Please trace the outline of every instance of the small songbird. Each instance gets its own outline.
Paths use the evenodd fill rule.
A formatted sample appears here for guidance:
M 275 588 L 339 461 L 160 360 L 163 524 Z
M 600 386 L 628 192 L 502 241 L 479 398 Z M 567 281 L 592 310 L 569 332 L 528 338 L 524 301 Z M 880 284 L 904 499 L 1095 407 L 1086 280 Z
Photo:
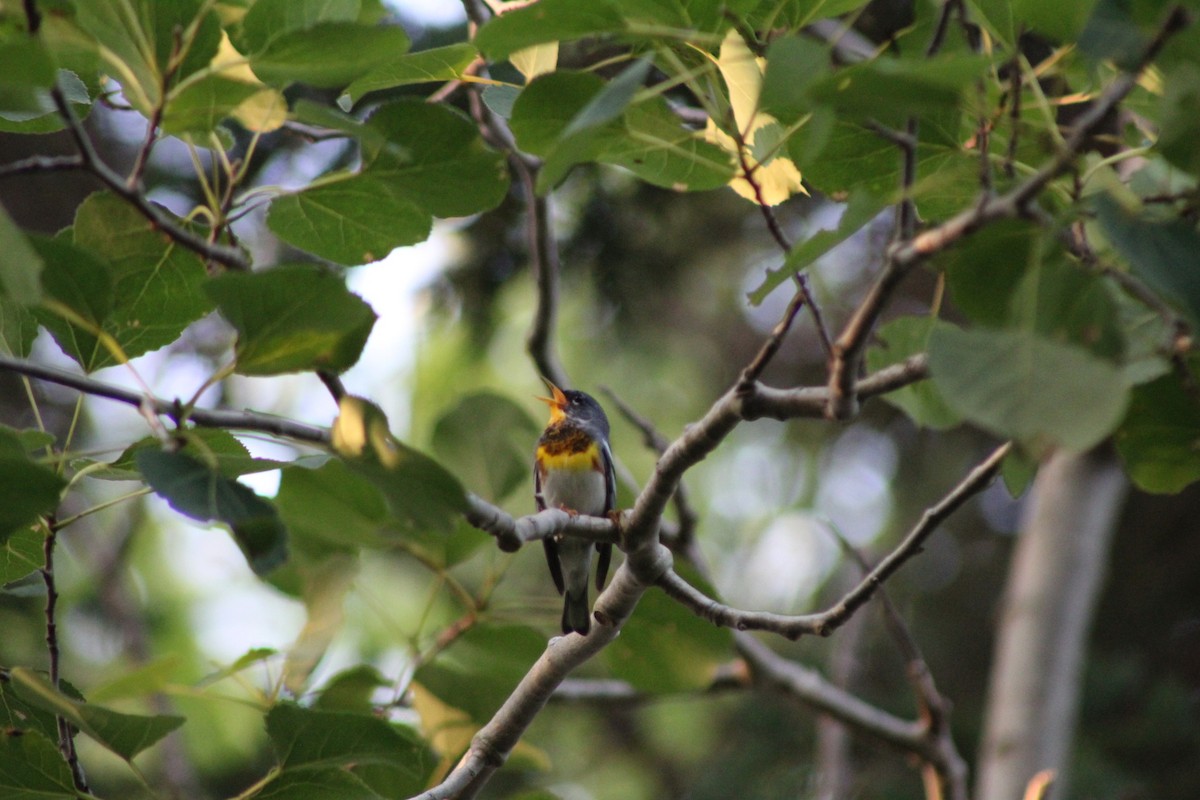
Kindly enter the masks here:
M 550 419 L 537 444 L 534 469 L 535 497 L 538 510 L 560 508 L 571 513 L 605 517 L 614 509 L 616 492 L 613 460 L 608 440 L 609 424 L 603 409 L 594 398 L 581 391 L 562 390 L 546 379 L 552 397 L 538 398 L 550 406 Z M 575 632 L 586 635 L 590 629 L 590 608 L 588 598 L 588 584 L 593 544 L 582 539 L 560 535 L 543 541 L 550 572 L 560 594 L 564 594 L 564 607 L 561 625 L 564 634 Z M 612 544 L 594 544 L 599 555 L 596 574 L 597 591 L 603 590 L 611 558 Z

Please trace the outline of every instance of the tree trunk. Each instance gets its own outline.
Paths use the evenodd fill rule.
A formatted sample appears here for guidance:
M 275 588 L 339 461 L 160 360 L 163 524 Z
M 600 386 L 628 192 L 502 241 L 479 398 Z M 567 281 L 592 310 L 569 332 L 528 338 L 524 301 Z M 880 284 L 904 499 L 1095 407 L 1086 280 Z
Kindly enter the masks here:
M 1061 796 L 1076 723 L 1083 663 L 1092 617 L 1104 576 L 1111 541 L 1127 489 L 1126 480 L 1111 448 L 1103 447 L 1083 455 L 1055 453 L 1040 469 L 1011 566 L 993 660 L 975 800 L 1019 800 L 1032 777 L 1042 769 L 1052 769 L 1059 775 L 1050 796 Z

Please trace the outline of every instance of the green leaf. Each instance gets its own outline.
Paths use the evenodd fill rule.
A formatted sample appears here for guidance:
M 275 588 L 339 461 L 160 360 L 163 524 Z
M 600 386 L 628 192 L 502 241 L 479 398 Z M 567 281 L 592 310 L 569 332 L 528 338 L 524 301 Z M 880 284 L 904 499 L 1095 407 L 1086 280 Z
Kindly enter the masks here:
M 652 693 L 680 692 L 702 689 L 712 683 L 718 667 L 729 660 L 733 652 L 732 631 L 714 626 L 693 614 L 662 592 L 650 590 L 639 601 L 637 611 L 605 652 L 614 676 L 628 682 L 639 690 Z M 713 597 L 714 590 L 685 568 L 681 571 L 685 578 Z
M 446 218 L 471 215 L 496 207 L 506 195 L 509 184 L 507 167 L 503 155 L 485 146 L 474 123 L 460 112 L 442 105 L 407 99 L 384 105 L 370 117 L 366 126 L 370 133 L 384 141 L 384 147 L 372 154 L 371 163 L 366 173 L 387 182 L 434 216 Z
M 136 462 L 150 487 L 182 515 L 204 522 L 217 520 L 230 526 L 235 539 L 253 570 L 261 575 L 282 564 L 287 558 L 286 530 L 273 505 L 243 485 L 225 477 L 214 469 L 188 455 L 144 448 L 136 453 Z
M 177 136 L 188 134 L 204 135 L 217 129 L 219 125 L 229 117 L 239 105 L 263 89 L 261 85 L 235 79 L 219 74 L 212 74 L 192 82 L 172 95 L 164 111 L 162 125 L 164 132 Z
M 45 676 L 23 668 L 16 668 L 11 671 L 12 680 L 23 697 L 31 703 L 65 718 L 85 734 L 109 750 L 128 761 L 182 725 L 186 721 L 182 717 L 166 715 L 145 716 L 125 714 L 71 698 L 54 688 Z
M 216 428 L 191 428 L 173 431 L 173 436 L 185 446 L 179 451 L 212 467 L 228 478 L 235 478 L 241 475 L 272 470 L 287 466 L 284 462 L 252 458 L 244 444 L 227 431 Z M 148 436 L 132 444 L 106 468 L 89 472 L 89 477 L 105 480 L 142 480 L 136 461 L 136 454 L 143 449 L 161 449 L 161 442 L 157 437 Z
M 49 93 L 55 81 L 55 67 L 42 42 L 35 38 L 21 36 L 0 41 L 0 74 L 5 75 L 5 81 L 0 86 L 0 118 L 10 122 L 21 122 L 57 111 Z
M 26 458 L 12 455 L 0 455 L 0 544 L 4 543 L 10 536 L 32 524 L 41 515 L 53 511 L 58 504 L 61 494 L 67 483 L 54 472 L 30 461 Z
M 107 264 L 60 238 L 48 239 L 33 237 L 31 241 L 43 261 L 42 285 L 46 297 L 80 318 L 88 327 L 82 327 L 60 316 L 57 310 L 38 309 L 36 315 L 66 354 L 78 362 L 88 372 L 113 362 L 111 356 L 101 344 L 94 331 L 99 330 L 111 311 L 113 303 L 113 279 Z
M 391 686 L 392 682 L 383 676 L 375 667 L 365 664 L 360 664 L 341 671 L 327 682 L 316 701 L 316 708 L 320 710 L 350 712 L 362 714 L 372 713 L 374 708 L 371 699 L 376 690 L 385 687 Z
M 284 770 L 254 795 L 255 800 L 328 800 L 333 797 L 339 800 L 386 800 L 354 774 L 340 767 L 319 767 Z
M 873 372 L 903 361 L 910 356 L 928 351 L 930 336 L 935 328 L 947 324 L 928 316 L 910 316 L 894 319 L 875 332 L 879 345 L 870 349 L 867 354 L 868 369 Z M 905 412 L 919 426 L 939 430 L 950 428 L 961 423 L 962 418 L 949 407 L 932 381 L 927 379 L 883 395 L 883 399 Z
M 524 409 L 506 397 L 488 391 L 464 396 L 454 407 L 439 419 L 434 429 L 432 443 L 435 455 L 469 486 L 489 499 L 498 502 L 529 480 L 532 468 L 532 443 L 537 440 L 540 428 Z
M 370 480 L 357 474 L 343 461 L 332 459 L 315 469 L 292 467 L 283 471 L 275 502 L 297 549 L 307 551 L 329 549 L 381 548 L 388 543 L 380 531 L 388 522 L 388 509 L 382 493 Z
M 250 8 L 243 19 L 241 33 L 242 51 L 252 55 L 260 53 L 275 40 L 292 32 L 308 30 L 323 22 L 355 22 L 359 16 L 361 9 L 361 0 L 257 0 Z
M 777 287 L 805 269 L 823 255 L 850 237 L 878 216 L 886 206 L 886 201 L 866 191 L 859 191 L 851 194 L 835 228 L 831 230 L 821 230 L 810 236 L 791 250 L 780 268 L 767 271 L 767 277 L 748 295 L 752 303 L 759 304 Z
M 629 107 L 624 115 L 624 130 L 616 133 L 606 145 L 599 157 L 600 161 L 626 168 L 648 183 L 680 191 L 700 191 L 719 188 L 726 185 L 733 177 L 735 169 L 732 157 L 725 149 L 703 140 L 699 133 L 683 127 L 661 98 L 655 99 Z
M 546 648 L 546 638 L 529 627 L 509 624 L 479 623 L 469 629 L 431 662 L 421 665 L 413 679 L 446 704 L 466 712 L 475 722 L 484 723 L 491 717 Z
M 451 45 L 402 55 L 376 67 L 349 85 L 337 102 L 346 112 L 367 93 L 421 83 L 449 81 L 462 77 L 466 68 L 477 57 L 478 52 L 472 43 L 458 43 Z
M 13 729 L 0 732 L 0 793 L 8 800 L 75 800 L 79 795 L 75 790 L 71 770 L 55 744 L 47 736 L 35 731 Z
M 1123 417 L 1130 395 L 1121 368 L 1078 347 L 1049 341 L 1028 330 L 962 330 L 948 326 L 938 326 L 930 337 L 930 369 L 934 382 L 949 406 L 967 419 L 998 435 L 1016 438 L 1031 444 L 1036 451 L 1057 444 L 1073 451 L 1084 451 L 1108 436 Z
M 575 164 L 597 160 L 603 155 L 619 128 L 613 119 L 598 125 L 576 126 L 574 135 L 569 137 L 563 135 L 588 108 L 590 101 L 604 91 L 604 83 L 592 73 L 559 71 L 540 76 L 529 84 L 520 94 L 513 105 L 511 126 L 521 149 L 543 158 L 543 166 L 539 174 L 537 191 L 544 193 L 561 181 Z
M 846 117 L 877 120 L 885 124 L 901 127 L 909 117 L 957 110 L 963 92 L 986 73 L 990 61 L 982 56 L 953 54 L 918 60 L 885 57 L 848 67 L 818 78 L 807 86 L 805 92 L 811 105 L 826 105 L 839 111 Z
M 45 263 L 42 282 L 46 295 L 75 314 L 85 325 L 66 320 L 52 306 L 37 313 L 65 352 L 90 372 L 174 342 L 188 325 L 208 312 L 212 307 L 198 287 L 206 278 L 204 263 L 195 255 L 176 245 L 128 205 L 111 194 L 103 192 L 89 196 L 78 209 L 74 228 L 52 240 L 32 240 Z M 119 355 L 103 344 L 96 331 L 106 333 L 119 350 Z
M 4 258 L 0 260 L 0 296 L 18 305 L 35 305 L 41 300 L 42 292 L 40 277 L 43 267 L 42 261 L 23 233 L 16 225 L 6 211 L 0 205 L 0 252 L 4 252 Z
M 0 354 L 10 355 L 18 357 L 28 357 L 38 330 L 38 320 L 31 311 L 6 297 L 0 296 Z
M 1133 216 L 1125 212 L 1110 199 L 1102 195 L 1097 201 L 1098 216 L 1105 234 L 1114 246 L 1130 263 L 1133 274 L 1155 291 L 1169 304 L 1182 312 L 1194 330 L 1200 327 L 1200 236 L 1193 223 L 1177 220 L 1163 223 Z
M 1125 0 L 1093 0 L 1093 11 L 1078 39 L 1078 46 L 1081 52 L 1096 62 L 1111 60 L 1123 69 L 1131 69 L 1136 66 L 1149 41 L 1149 36 L 1144 25 L 1140 27 L 1133 11 L 1136 5 L 1148 9 L 1160 4 L 1154 3 L 1132 3 Z
M 829 72 L 830 66 L 830 54 L 828 48 L 808 38 L 797 36 L 779 38 L 772 42 L 767 52 L 767 66 L 763 78 L 759 102 L 762 111 L 789 122 L 797 120 L 812 109 L 812 100 L 807 94 L 813 81 Z
M 474 43 L 488 59 L 494 61 L 503 59 L 517 51 L 533 45 L 558 41 L 568 41 L 598 34 L 613 33 L 625 30 L 626 20 L 620 9 L 610 0 L 596 0 L 583 4 L 570 0 L 542 0 L 538 3 L 494 17 L 479 30 Z
M 1157 493 L 1176 493 L 1200 478 L 1200 401 L 1183 387 L 1177 374 L 1170 374 L 1134 389 L 1128 413 L 1116 436 L 1117 448 L 1133 481 L 1144 490 Z
M 514 134 L 520 119 L 524 137 L 518 133 L 518 140 L 524 147 L 544 157 L 544 164 L 538 175 L 538 191 L 543 194 L 558 184 L 575 164 L 598 159 L 606 149 L 608 135 L 620 132 L 616 124 L 643 83 L 651 65 L 648 60 L 640 60 L 610 82 L 597 84 L 588 79 L 568 78 L 569 73 L 557 72 L 542 77 L 530 84 L 514 104 Z M 581 88 L 592 83 L 597 89 L 587 95 L 580 95 L 572 107 L 543 109 L 535 100 L 541 100 L 547 84 L 569 80 Z M 547 146 L 540 146 L 541 152 L 529 146 L 531 108 L 539 115 L 548 112 L 555 127 L 543 128 L 537 136 L 544 141 L 548 139 Z M 559 129 L 555 124 L 567 108 L 574 111 Z M 552 102 L 568 83 L 548 93 Z
M 347 290 L 341 278 L 327 270 L 311 265 L 292 265 L 254 273 L 227 273 L 208 282 L 205 289 L 238 332 L 236 351 L 238 373 L 249 375 L 268 375 L 320 369 L 342 372 L 357 362 L 377 316 L 363 300 Z
M 1025 275 L 1012 296 L 1011 318 L 1020 327 L 1028 327 L 1047 339 L 1082 346 L 1098 356 L 1119 362 L 1125 351 L 1124 337 L 1118 324 L 1118 308 L 1108 285 L 1101 277 L 1066 262 L 1059 250 L 1031 262 Z
M 1038 258 L 1038 231 L 1032 223 L 1022 220 L 1003 220 L 986 227 L 941 255 L 937 264 L 945 271 L 949 292 L 956 308 L 974 322 L 991 327 L 1001 327 L 1010 319 L 1012 298 L 1030 263 Z
M 0 587 L 24 577 L 41 568 L 44 563 L 44 534 L 31 527 L 25 527 L 9 535 L 0 547 Z
M 90 195 L 77 209 L 72 239 L 76 247 L 105 259 L 113 284 L 113 303 L 111 311 L 103 320 L 104 330 L 115 338 L 127 357 L 132 358 L 176 341 L 186 327 L 209 312 L 212 306 L 200 288 L 207 276 L 203 260 L 197 255 L 174 243 L 128 203 L 107 191 Z M 115 359 L 97 363 L 115 363 Z
M 132 670 L 89 690 L 89 696 L 92 702 L 100 703 L 129 698 L 145 698 L 160 692 L 179 677 L 184 663 L 183 657 L 177 653 L 171 653 Z
M 394 764 L 418 773 L 429 771 L 428 753 L 419 737 L 410 729 L 392 724 L 373 715 L 303 708 L 291 703 L 279 703 L 265 717 L 267 734 L 281 766 L 286 771 L 302 767 L 341 767 L 374 763 Z
M 1172 164 L 1193 175 L 1200 174 L 1200 148 L 1195 147 L 1195 142 L 1200 139 L 1200 123 L 1194 110 L 1200 106 L 1200 66 L 1186 61 L 1173 68 L 1164 80 L 1164 90 L 1159 106 L 1159 124 L 1156 148 Z
M 172 78 L 172 87 L 195 72 L 208 66 L 216 54 L 220 42 L 221 26 L 210 4 L 199 0 L 175 0 L 166 3 L 155 0 L 90 0 L 76 4 L 76 21 L 82 29 L 94 36 L 100 45 L 110 73 L 121 82 L 123 93 L 132 105 L 147 116 L 161 99 L 162 75 L 175 49 L 175 31 L 192 32 L 191 37 L 182 42 L 185 52 Z
M 392 182 L 368 175 L 357 175 L 318 185 L 300 192 L 280 197 L 272 202 L 268 216 L 268 227 L 289 244 L 340 264 L 356 265 L 381 260 L 394 248 L 424 241 L 431 231 L 432 217 L 408 193 Z
M 38 106 L 26 111 L 0 110 L 0 132 L 27 134 L 40 134 L 57 132 L 65 128 L 65 122 L 55 105 L 47 88 Z M 87 88 L 75 74 L 65 69 L 58 69 L 57 74 L 57 83 L 70 107 L 79 118 L 86 118 L 91 106 L 91 100 Z
M 1004 459 L 1001 465 L 1001 477 L 1010 495 L 1014 498 L 1019 498 L 1031 485 L 1037 473 L 1039 461 L 1022 447 L 1016 446 Z
M 1012 0 L 1012 14 L 1024 30 L 1037 32 L 1057 42 L 1070 42 L 1075 40 L 1083 29 L 1089 18 L 1096 0 L 1079 0 L 1066 4 L 1048 3 L 1043 0 Z
M 340 401 L 339 414 L 332 427 L 332 440 L 334 449 L 354 472 L 367 479 L 383 492 L 393 517 L 402 525 L 418 529 L 449 531 L 466 507 L 466 495 L 459 481 L 431 458 L 401 443 L 390 433 L 386 416 L 378 406 L 360 398 L 348 395 Z
M 290 32 L 274 38 L 265 48 L 251 57 L 250 65 L 256 76 L 265 83 L 282 86 L 294 81 L 321 88 L 339 88 L 383 65 L 390 63 L 409 49 L 410 41 L 403 28 L 396 26 L 366 26 L 348 22 L 324 22 L 304 30 Z

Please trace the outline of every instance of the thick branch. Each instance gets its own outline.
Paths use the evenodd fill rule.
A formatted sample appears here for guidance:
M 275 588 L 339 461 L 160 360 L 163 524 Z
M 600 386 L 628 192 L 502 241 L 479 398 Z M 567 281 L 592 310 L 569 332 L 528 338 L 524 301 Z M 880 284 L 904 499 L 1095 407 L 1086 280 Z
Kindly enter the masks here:
M 541 540 L 562 534 L 600 543 L 620 544 L 620 534 L 618 526 L 608 519 L 584 515 L 572 515 L 558 508 L 548 508 L 535 514 L 514 518 L 506 512 L 474 495 L 468 495 L 468 507 L 466 518 L 469 523 L 495 537 L 501 550 L 513 553 L 526 543 Z
M 597 623 L 586 636 L 574 634 L 552 639 L 547 648 L 491 720 L 476 735 L 466 756 L 442 784 L 417 796 L 414 800 L 443 800 L 450 797 L 465 800 L 475 796 L 496 769 L 503 764 L 530 724 L 570 672 L 597 654 L 613 640 L 651 583 L 641 580 L 627 561 L 618 567 L 611 583 L 597 600 L 594 613 Z M 654 561 L 659 571 L 669 569 L 671 555 L 664 547 L 657 547 Z

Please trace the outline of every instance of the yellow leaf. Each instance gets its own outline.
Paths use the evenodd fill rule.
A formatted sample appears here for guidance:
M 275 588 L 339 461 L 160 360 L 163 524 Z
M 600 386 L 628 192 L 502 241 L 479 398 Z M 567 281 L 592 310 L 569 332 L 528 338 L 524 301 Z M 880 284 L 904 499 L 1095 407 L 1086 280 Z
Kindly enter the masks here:
M 248 131 L 264 133 L 279 129 L 287 120 L 287 102 L 280 91 L 265 87 L 243 101 L 231 113 Z
M 223 30 L 217 54 L 210 64 L 211 69 L 224 77 L 241 82 L 262 85 L 250 68 L 248 59 L 235 49 L 226 33 Z
M 763 75 L 763 61 L 755 57 L 738 31 L 731 28 L 720 46 L 717 63 L 729 91 L 730 102 L 738 130 L 748 137 L 758 107 Z
M 557 66 L 559 47 L 558 42 L 546 43 L 523 49 L 510 55 L 509 59 L 512 64 L 525 78 L 527 83 L 542 74 L 553 72 Z
M 793 162 L 785 156 L 772 151 L 761 164 L 753 155 L 758 132 L 779 122 L 770 115 L 759 112 L 758 107 L 765 65 L 763 60 L 756 57 L 736 30 L 731 29 L 722 42 L 716 62 L 728 89 L 735 124 L 745 144 L 740 155 L 737 141 L 718 127 L 712 119 L 708 120 L 705 133 L 706 140 L 725 149 L 737 158 L 738 170 L 729 185 L 741 196 L 753 202 L 761 202 L 765 205 L 777 205 L 797 193 L 807 194 L 802 185 L 800 172 Z

